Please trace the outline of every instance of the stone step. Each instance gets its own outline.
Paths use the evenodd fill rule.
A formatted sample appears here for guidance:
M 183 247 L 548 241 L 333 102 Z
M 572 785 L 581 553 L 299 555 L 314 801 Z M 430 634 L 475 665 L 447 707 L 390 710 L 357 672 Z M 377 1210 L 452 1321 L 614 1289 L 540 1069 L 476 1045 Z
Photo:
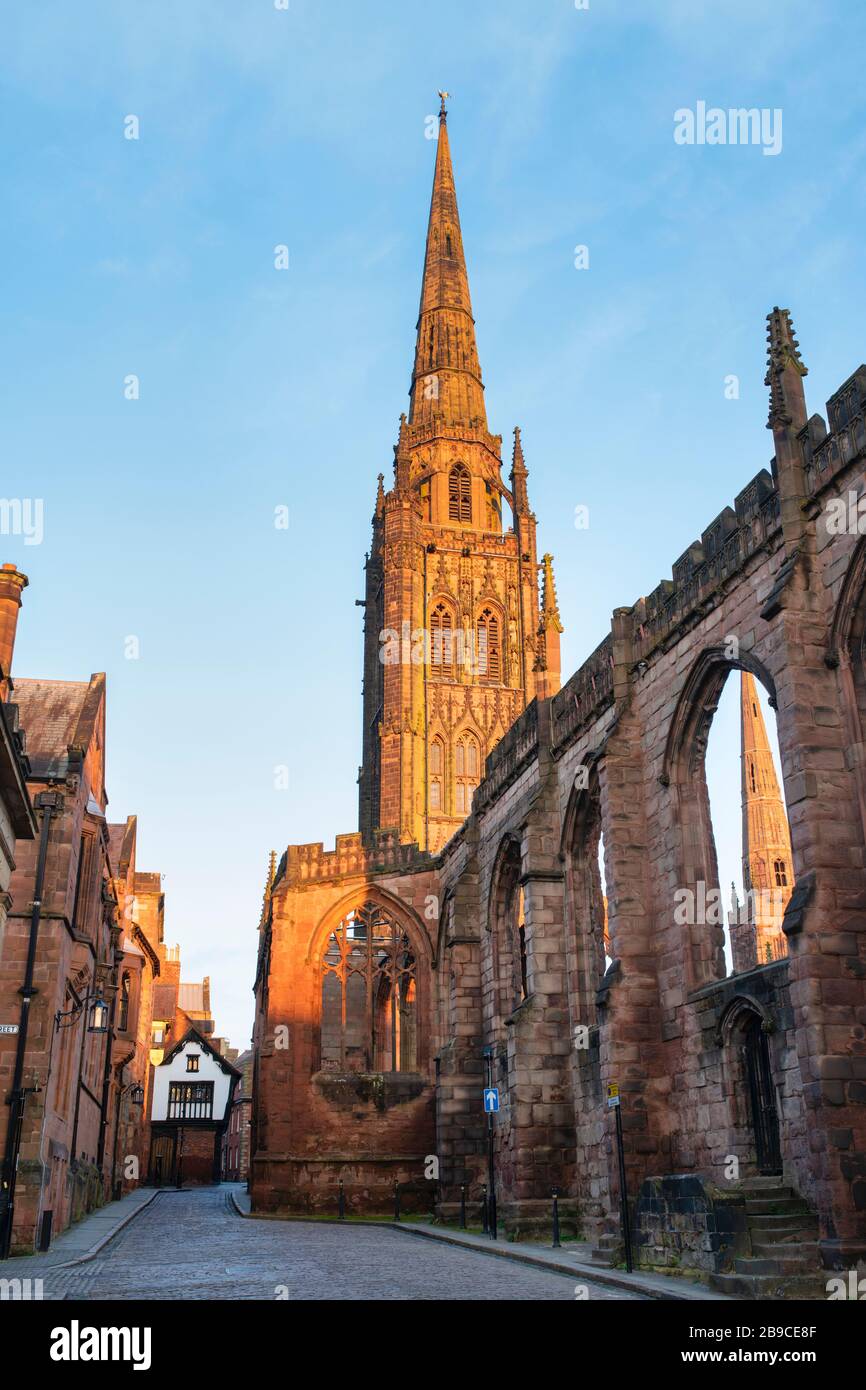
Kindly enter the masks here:
M 811 1260 L 806 1261 L 798 1255 L 792 1256 L 774 1253 L 764 1257 L 747 1257 L 737 1258 L 733 1264 L 736 1274 L 760 1276 L 789 1276 L 793 1275 L 812 1276 L 818 1272 L 818 1265 Z
M 817 1236 L 818 1232 L 817 1218 L 793 1215 L 775 1218 L 771 1217 L 762 1217 L 749 1222 L 749 1232 L 753 1245 L 756 1241 L 767 1243 L 774 1241 L 788 1242 L 802 1238 L 808 1239 Z
M 819 1250 L 817 1241 L 756 1241 L 752 1239 L 752 1255 L 759 1258 L 780 1258 L 786 1260 L 796 1258 L 813 1269 L 820 1268 Z
M 826 1282 L 823 1276 L 813 1274 L 794 1276 L 733 1274 L 710 1274 L 708 1282 L 710 1289 L 740 1299 L 765 1300 L 803 1299 L 826 1299 Z
M 785 1187 L 785 1190 L 792 1191 L 791 1187 L 785 1185 L 781 1175 L 775 1174 L 773 1175 L 759 1175 L 746 1179 L 741 1182 L 740 1186 L 743 1191 L 747 1191 L 753 1188 L 758 1189 Z
M 615 1258 L 610 1252 L 593 1249 L 592 1254 L 592 1263 L 602 1268 L 614 1269 L 616 1264 Z
M 791 1196 L 775 1198 L 767 1196 L 753 1197 L 746 1197 L 746 1217 L 769 1215 L 811 1215 L 810 1210 L 802 1198 L 792 1195 Z

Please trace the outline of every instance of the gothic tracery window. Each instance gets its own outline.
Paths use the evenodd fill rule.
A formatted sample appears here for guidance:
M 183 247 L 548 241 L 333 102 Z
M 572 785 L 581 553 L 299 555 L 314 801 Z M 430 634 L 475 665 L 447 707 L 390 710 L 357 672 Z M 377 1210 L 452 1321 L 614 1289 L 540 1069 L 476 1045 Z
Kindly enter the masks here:
M 322 958 L 321 1066 L 323 1070 L 365 1072 L 415 1071 L 418 1064 L 418 1036 L 416 963 L 408 935 L 386 909 L 369 900 L 346 915 L 329 935 Z
M 431 741 L 429 753 L 429 807 L 432 813 L 442 813 L 445 809 L 445 801 L 443 793 L 444 783 L 444 766 L 445 760 L 443 740 L 437 736 Z
M 449 519 L 468 523 L 472 520 L 471 495 L 471 480 L 468 470 L 465 465 L 458 463 L 451 470 L 449 474 Z
M 432 610 L 430 618 L 430 665 L 432 674 L 444 677 L 454 677 L 454 662 L 453 617 L 451 611 L 445 604 L 440 602 Z
M 787 874 L 785 861 L 781 859 L 774 860 L 774 869 L 775 883 L 777 887 L 783 887 L 787 886 Z
M 473 794 L 480 781 L 480 752 L 477 740 L 470 734 L 464 734 L 457 742 L 455 750 L 455 811 L 457 815 L 467 816 L 471 810 Z
M 502 674 L 501 633 L 499 616 L 489 608 L 485 608 L 479 616 L 476 627 L 476 650 L 478 673 L 482 678 L 491 682 L 500 682 Z

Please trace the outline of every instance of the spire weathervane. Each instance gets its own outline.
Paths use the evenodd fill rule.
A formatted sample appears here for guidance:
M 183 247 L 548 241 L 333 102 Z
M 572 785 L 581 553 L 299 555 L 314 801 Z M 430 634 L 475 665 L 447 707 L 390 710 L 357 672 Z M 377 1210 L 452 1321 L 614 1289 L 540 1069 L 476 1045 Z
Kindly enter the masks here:
M 450 98 L 451 94 L 447 91 L 438 91 L 441 103 L 440 108 L 440 118 L 445 118 L 447 114 L 446 105 L 445 106 L 446 100 Z

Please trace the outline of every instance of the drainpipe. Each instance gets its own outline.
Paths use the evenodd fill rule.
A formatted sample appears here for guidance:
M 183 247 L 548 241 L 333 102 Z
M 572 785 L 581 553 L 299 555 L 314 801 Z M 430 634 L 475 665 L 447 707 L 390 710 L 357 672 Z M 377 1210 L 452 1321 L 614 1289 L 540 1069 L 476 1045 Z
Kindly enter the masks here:
M 2 1187 L 0 1191 L 0 1259 L 8 1258 L 11 1245 L 14 1217 L 14 1198 L 27 1092 L 38 1088 L 22 1088 L 31 1000 L 38 992 L 33 985 L 52 812 L 59 810 L 63 802 L 59 793 L 42 792 L 35 798 L 36 809 L 42 809 L 42 818 L 26 966 L 24 980 L 19 992 L 22 999 L 12 1086 L 7 1102 L 10 1106 L 4 1158 Z

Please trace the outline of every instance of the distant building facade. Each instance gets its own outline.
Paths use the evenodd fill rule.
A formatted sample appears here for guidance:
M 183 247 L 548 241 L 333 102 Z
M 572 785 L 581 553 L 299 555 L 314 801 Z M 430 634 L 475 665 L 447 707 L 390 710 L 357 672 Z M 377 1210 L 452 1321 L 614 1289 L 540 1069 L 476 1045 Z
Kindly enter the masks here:
M 218 1182 L 221 1177 L 222 1144 L 232 1110 L 233 1095 L 240 1076 L 236 1068 L 201 1034 L 191 1027 L 165 1055 L 154 1072 L 150 1122 L 151 1136 L 150 1179 L 156 1185 L 197 1185 Z

